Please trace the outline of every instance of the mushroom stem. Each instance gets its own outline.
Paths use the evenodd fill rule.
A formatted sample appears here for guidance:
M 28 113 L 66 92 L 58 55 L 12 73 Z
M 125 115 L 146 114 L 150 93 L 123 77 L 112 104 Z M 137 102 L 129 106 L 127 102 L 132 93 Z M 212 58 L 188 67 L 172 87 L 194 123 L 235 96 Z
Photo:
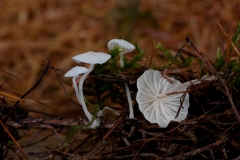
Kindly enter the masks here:
M 119 54 L 120 60 L 120 66 L 123 67 L 124 67 L 123 57 L 123 53 L 121 53 Z
M 134 115 L 132 103 L 130 92 L 129 87 L 127 83 L 124 83 L 125 88 L 127 96 L 129 106 L 129 110 L 130 114 L 129 112 L 129 117 L 130 119 L 134 119 Z M 123 57 L 123 53 L 121 53 L 119 54 L 120 60 L 120 66 L 123 67 L 124 67 Z
M 86 78 L 93 69 L 94 68 L 94 64 L 90 64 L 90 66 L 87 72 L 84 73 L 80 80 L 79 85 L 80 101 L 82 105 L 84 111 L 89 121 L 91 121 L 93 117 L 92 115 L 88 110 L 85 103 L 83 93 L 83 83 Z
M 157 96 L 160 98 L 166 96 L 168 94 L 175 92 L 182 92 L 188 87 L 192 84 L 196 85 L 201 83 L 203 81 L 196 79 L 192 80 L 191 80 L 181 84 L 182 85 L 179 85 L 176 87 L 165 92 L 164 95 L 161 94 Z M 203 77 L 202 80 L 212 81 L 217 79 L 216 78 L 215 76 L 212 76 L 208 77 Z
M 124 83 L 125 87 L 128 100 L 129 108 L 129 113 L 130 111 L 129 116 L 130 119 L 134 119 L 134 115 L 133 108 L 132 104 L 131 97 L 128 84 L 126 83 Z
M 77 96 L 77 101 L 78 99 L 79 104 L 81 104 L 80 95 L 76 82 L 76 80 L 79 76 L 78 74 L 77 76 L 73 76 L 72 80 L 75 91 Z

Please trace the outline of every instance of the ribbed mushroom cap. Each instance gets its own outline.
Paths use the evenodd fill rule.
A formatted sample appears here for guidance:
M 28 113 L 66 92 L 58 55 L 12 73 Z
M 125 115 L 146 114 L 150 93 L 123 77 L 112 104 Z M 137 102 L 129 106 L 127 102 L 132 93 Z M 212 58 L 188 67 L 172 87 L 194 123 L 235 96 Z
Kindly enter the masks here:
M 86 72 L 89 70 L 87 68 L 83 67 L 75 66 L 77 67 L 74 67 L 65 74 L 64 77 L 73 77 Z
M 92 64 L 102 64 L 104 63 L 111 58 L 111 55 L 101 52 L 96 52 L 91 51 L 81 54 L 78 55 L 73 57 L 72 59 L 76 62 L 80 63 L 81 62 Z
M 123 54 L 131 52 L 135 49 L 135 46 L 127 41 L 126 41 L 122 39 L 113 39 L 109 41 L 107 45 L 109 50 L 112 50 L 115 46 L 119 46 L 123 51 L 121 53 Z
M 180 106 L 180 98 L 182 97 L 183 93 L 176 93 L 168 95 L 164 94 L 166 91 L 170 90 L 174 90 L 174 88 L 182 84 L 181 82 L 173 78 L 171 78 L 173 82 L 172 84 L 167 81 L 166 79 L 161 76 L 161 71 L 149 70 L 144 72 L 144 74 L 139 77 L 137 81 L 137 86 L 138 90 L 136 99 L 139 105 L 140 112 L 141 111 L 144 115 L 144 116 L 148 121 L 152 123 L 156 123 L 160 126 L 163 127 L 167 127 L 167 126 L 170 122 L 171 121 L 175 121 L 180 122 L 185 119 L 188 113 L 189 103 L 189 96 L 187 93 L 186 95 L 181 109 L 177 118 L 175 118 L 177 114 L 178 110 Z

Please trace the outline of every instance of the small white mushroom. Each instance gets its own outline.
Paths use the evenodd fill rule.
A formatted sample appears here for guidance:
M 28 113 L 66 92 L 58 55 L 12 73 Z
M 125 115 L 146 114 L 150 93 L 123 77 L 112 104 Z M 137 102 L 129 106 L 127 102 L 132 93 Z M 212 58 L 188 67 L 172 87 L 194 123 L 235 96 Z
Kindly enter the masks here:
M 81 104 L 80 98 L 80 94 L 78 90 L 77 84 L 76 83 L 76 79 L 80 76 L 78 75 L 86 72 L 89 70 L 87 68 L 83 67 L 82 67 L 77 66 L 73 68 L 67 72 L 64 76 L 65 77 L 72 77 L 72 80 L 73 84 L 77 97 L 79 104 Z M 85 110 L 84 111 L 85 113 Z
M 193 80 L 190 82 L 182 83 L 176 79 L 172 78 L 173 83 L 171 83 L 161 76 L 161 72 L 153 70 L 146 70 L 144 74 L 139 77 L 137 81 L 137 86 L 138 90 L 136 99 L 139 105 L 139 109 L 144 115 L 147 120 L 152 123 L 157 123 L 159 126 L 164 128 L 167 127 L 170 121 L 175 121 L 180 122 L 185 119 L 188 113 L 189 103 L 189 94 L 186 94 L 185 98 L 183 101 L 182 107 L 177 118 L 175 118 L 177 114 L 178 110 L 180 106 L 180 99 L 184 93 L 179 93 L 186 90 L 186 88 L 192 84 L 196 85 L 202 82 L 199 80 Z M 211 77 L 203 78 L 206 80 L 215 80 L 217 77 Z
M 73 57 L 72 59 L 77 62 L 80 63 L 80 62 L 89 63 L 90 65 L 90 66 L 87 72 L 84 73 L 80 80 L 79 85 L 80 100 L 83 108 L 83 109 L 87 111 L 85 113 L 89 121 L 91 121 L 93 117 L 92 115 L 87 109 L 84 99 L 83 95 L 83 91 L 82 86 L 83 88 L 83 83 L 86 78 L 93 69 L 95 64 L 102 64 L 109 60 L 111 56 L 108 54 L 101 52 L 96 52 L 90 51 L 85 53 L 84 53 Z M 100 124 L 98 120 L 94 120 L 90 128 L 97 128 Z
M 122 39 L 113 39 L 109 41 L 107 45 L 109 50 L 111 50 L 116 46 L 118 46 L 121 50 L 120 55 L 119 53 L 120 59 L 120 66 L 124 67 L 122 66 L 124 66 L 123 58 L 123 54 L 125 54 L 131 52 L 135 49 L 135 46 L 127 41 L 126 41 Z
M 135 46 L 132 44 L 124 40 L 120 39 L 113 39 L 109 41 L 107 45 L 109 50 L 111 50 L 116 46 L 118 46 L 121 50 L 120 54 L 119 52 L 120 62 L 120 66 L 123 67 L 124 67 L 123 57 L 123 53 L 124 54 L 131 52 L 135 49 Z M 129 118 L 133 119 L 134 118 L 134 114 L 133 109 L 131 97 L 128 84 L 126 83 L 124 83 L 125 87 L 128 100 L 129 108 L 130 111 Z

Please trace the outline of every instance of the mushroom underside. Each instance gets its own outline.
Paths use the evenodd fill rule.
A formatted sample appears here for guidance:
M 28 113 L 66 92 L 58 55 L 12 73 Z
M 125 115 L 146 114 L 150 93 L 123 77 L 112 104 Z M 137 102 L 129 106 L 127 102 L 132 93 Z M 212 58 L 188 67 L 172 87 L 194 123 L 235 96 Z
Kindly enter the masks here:
M 162 127 L 166 127 L 170 122 L 171 121 L 175 121 L 180 122 L 185 119 L 188 113 L 189 101 L 189 96 L 188 94 L 180 93 L 176 93 L 168 95 L 166 94 L 168 90 L 170 90 L 174 91 L 174 88 L 178 88 L 178 86 L 182 85 L 182 83 L 176 79 L 172 78 L 170 79 L 174 82 L 173 83 L 169 83 L 166 79 L 162 77 L 160 72 L 159 71 L 151 70 L 147 70 L 149 71 L 145 71 L 143 75 L 138 78 L 137 82 L 137 86 L 138 90 L 136 99 L 139 105 L 139 108 L 142 113 L 147 120 L 152 123 L 156 123 L 160 126 Z M 177 117 L 176 116 L 181 105 L 181 100 L 183 100 L 182 105 L 182 107 Z
M 183 93 L 176 95 L 170 95 L 168 97 L 160 98 L 156 97 L 151 99 L 145 98 L 147 97 L 143 94 L 145 93 L 138 93 L 138 100 L 137 100 L 140 105 L 139 106 L 140 111 L 142 112 L 144 116 L 148 121 L 152 123 L 156 123 L 160 126 L 163 127 L 167 127 L 171 120 L 172 121 L 180 122 L 185 119 L 188 113 L 189 101 L 189 96 L 190 95 L 186 94 L 182 105 L 183 106 L 180 111 L 177 117 L 176 116 L 180 106 L 181 106 L 181 103 L 179 98 L 176 99 L 176 96 L 178 97 L 182 97 Z

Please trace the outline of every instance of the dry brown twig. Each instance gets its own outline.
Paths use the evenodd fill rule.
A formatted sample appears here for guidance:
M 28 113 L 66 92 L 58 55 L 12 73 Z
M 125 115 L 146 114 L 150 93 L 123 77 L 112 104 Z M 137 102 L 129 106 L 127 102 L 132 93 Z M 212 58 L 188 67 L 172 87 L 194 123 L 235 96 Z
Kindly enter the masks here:
M 219 27 L 223 33 L 226 37 L 227 39 L 228 37 L 228 40 L 231 44 L 234 49 L 240 58 L 240 53 L 235 45 L 231 40 L 229 36 L 230 35 L 226 33 L 226 32 L 220 23 L 217 21 L 217 23 Z
M 4 96 L 17 100 L 21 102 L 24 102 L 24 100 L 20 98 L 5 92 L 0 91 L 0 96 Z
M 208 151 L 212 150 L 213 147 L 216 147 L 220 145 L 226 141 L 227 140 L 221 140 L 217 141 L 207 146 L 205 146 L 201 148 L 199 148 L 195 150 L 185 153 L 182 153 L 174 157 L 172 157 L 166 158 L 170 160 L 173 159 L 179 159 L 186 158 L 195 154 L 200 153 L 206 150 L 210 150 Z M 161 159 L 160 157 L 157 159 Z
M 25 159 L 28 159 L 27 155 L 25 153 L 19 144 L 12 135 L 3 123 L 1 119 L 0 122 L 0 123 L 5 131 L 15 144 L 22 154 Z
M 153 39 L 152 44 L 152 49 L 149 63 L 149 67 L 151 67 L 152 63 L 153 55 L 154 55 L 154 51 L 155 39 Z

